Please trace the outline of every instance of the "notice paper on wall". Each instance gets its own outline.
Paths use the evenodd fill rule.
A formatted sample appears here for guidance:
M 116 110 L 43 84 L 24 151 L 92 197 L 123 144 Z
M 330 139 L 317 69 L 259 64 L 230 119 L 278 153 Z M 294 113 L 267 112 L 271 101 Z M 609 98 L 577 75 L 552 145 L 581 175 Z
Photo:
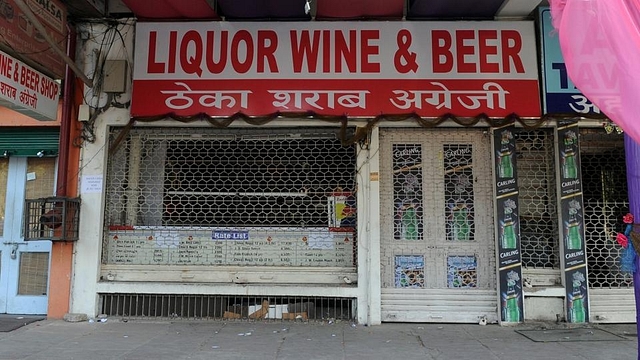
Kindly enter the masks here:
M 103 175 L 82 175 L 81 190 L 81 194 L 96 193 L 101 193 L 103 185 Z

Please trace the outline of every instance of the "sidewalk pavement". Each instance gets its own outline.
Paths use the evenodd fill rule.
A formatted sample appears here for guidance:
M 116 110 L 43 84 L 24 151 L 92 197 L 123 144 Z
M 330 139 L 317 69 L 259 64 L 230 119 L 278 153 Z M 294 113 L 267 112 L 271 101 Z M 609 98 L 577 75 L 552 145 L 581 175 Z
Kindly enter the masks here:
M 32 323 L 10 332 L 0 333 L 0 359 L 56 360 L 81 359 L 95 360 L 110 359 L 261 359 L 332 359 L 397 359 L 406 360 L 419 359 L 474 360 L 505 359 L 620 360 L 637 359 L 637 338 L 635 324 L 596 325 L 544 324 L 540 323 L 511 326 L 464 324 L 441 324 L 387 323 L 377 326 L 366 326 L 343 321 L 328 322 L 260 321 L 169 320 L 159 321 L 110 318 L 103 322 L 97 321 L 72 323 L 59 320 L 45 320 Z

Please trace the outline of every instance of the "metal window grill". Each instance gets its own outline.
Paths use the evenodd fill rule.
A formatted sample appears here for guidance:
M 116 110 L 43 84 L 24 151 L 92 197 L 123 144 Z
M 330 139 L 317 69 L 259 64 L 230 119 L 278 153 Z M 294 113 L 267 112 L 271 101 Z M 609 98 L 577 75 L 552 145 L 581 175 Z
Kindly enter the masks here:
M 559 269 L 558 225 L 556 195 L 556 189 L 554 147 L 554 137 L 552 129 L 544 129 L 528 130 L 518 129 L 516 136 L 517 162 L 517 173 L 519 189 L 519 207 L 522 259 L 524 267 L 534 269 Z
M 624 146 L 624 137 L 620 134 L 608 134 L 602 129 L 588 128 L 580 129 L 580 148 L 585 224 L 586 244 L 588 268 L 589 286 L 595 288 L 626 288 L 632 286 L 632 276 L 620 271 L 619 260 L 621 247 L 615 242 L 615 233 L 623 231 L 622 216 L 629 211 L 628 193 L 626 178 L 626 164 Z
M 77 241 L 79 237 L 79 232 L 80 198 L 52 197 L 37 199 L 25 199 L 25 206 L 24 237 L 25 241 L 34 240 L 71 241 Z
M 325 246 L 339 252 L 349 251 L 347 265 L 352 266 L 355 260 L 355 207 L 356 152 L 354 146 L 343 147 L 335 129 L 271 129 L 267 130 L 178 128 L 138 128 L 130 131 L 109 158 L 107 180 L 106 228 L 105 250 L 114 243 L 114 236 L 123 241 L 123 234 L 114 234 L 114 230 L 138 232 L 142 239 L 152 237 L 157 240 L 161 233 L 177 232 L 167 245 L 179 247 L 181 235 L 200 241 L 211 240 L 211 227 L 233 237 L 249 236 L 266 228 L 283 232 L 303 232 L 314 228 L 312 235 L 299 237 L 305 244 L 298 243 L 292 248 L 294 257 L 313 241 L 325 236 Z M 244 258 L 240 265 L 323 265 L 306 261 L 291 261 L 256 262 Z M 200 258 L 197 264 L 212 265 L 233 265 L 241 263 L 211 257 Z M 337 206 L 340 223 L 336 225 L 330 204 L 335 204 L 336 194 L 345 199 Z M 132 257 L 126 262 L 136 264 L 157 263 L 151 253 L 145 259 Z M 124 129 L 114 128 L 110 133 L 113 141 Z M 159 262 L 178 263 L 169 256 L 164 256 Z M 105 251 L 107 264 L 118 262 Z M 269 235 L 262 239 L 271 243 Z M 330 235 L 318 235 L 330 230 Z M 331 260 L 323 266 L 332 265 Z
M 475 241 L 475 204 L 474 183 L 473 144 L 443 144 L 444 188 L 446 225 L 447 241 L 454 241 L 458 242 Z M 469 257 L 454 257 L 458 259 L 464 259 Z M 471 263 L 478 263 L 475 260 Z
M 295 320 L 356 320 L 356 299 L 351 298 L 287 296 L 235 296 L 180 294 L 100 294 L 100 301 L 101 313 L 110 316 L 117 316 L 129 318 L 213 319 L 222 320 L 255 320 L 272 321 Z

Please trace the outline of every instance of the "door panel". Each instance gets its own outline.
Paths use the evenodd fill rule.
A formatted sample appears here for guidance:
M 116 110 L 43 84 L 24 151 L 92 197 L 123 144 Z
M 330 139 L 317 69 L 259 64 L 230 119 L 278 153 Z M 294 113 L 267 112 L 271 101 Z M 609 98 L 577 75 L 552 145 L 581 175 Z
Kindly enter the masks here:
M 490 139 L 478 130 L 389 129 L 381 132 L 381 219 L 382 321 L 430 321 L 475 322 L 483 317 L 490 321 L 497 318 L 497 302 L 495 272 L 495 257 Z
M 3 159 L 6 166 L 6 172 L 0 173 L 2 177 L 6 176 L 6 182 L 0 181 L 0 193 L 2 193 L 4 210 L 3 231 L 0 240 L 0 313 L 23 314 L 46 314 L 48 303 L 48 288 L 51 242 L 47 241 L 33 241 L 25 242 L 22 233 L 24 198 L 35 198 L 51 196 L 54 192 L 55 178 L 55 166 L 56 162 L 54 158 L 15 158 Z

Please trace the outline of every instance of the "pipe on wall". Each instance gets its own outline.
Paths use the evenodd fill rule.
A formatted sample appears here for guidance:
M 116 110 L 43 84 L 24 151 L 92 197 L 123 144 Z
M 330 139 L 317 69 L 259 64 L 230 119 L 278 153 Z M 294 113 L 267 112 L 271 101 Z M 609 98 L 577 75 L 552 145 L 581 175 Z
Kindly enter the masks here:
M 60 131 L 59 154 L 59 166 L 58 171 L 56 196 L 66 196 L 67 192 L 69 165 L 69 160 L 71 129 L 72 120 L 75 77 L 74 73 L 70 66 L 66 66 L 63 90 L 63 95 L 62 114 Z M 76 43 L 76 34 L 75 27 L 67 24 L 68 35 L 67 44 L 67 54 L 71 59 L 75 59 Z

